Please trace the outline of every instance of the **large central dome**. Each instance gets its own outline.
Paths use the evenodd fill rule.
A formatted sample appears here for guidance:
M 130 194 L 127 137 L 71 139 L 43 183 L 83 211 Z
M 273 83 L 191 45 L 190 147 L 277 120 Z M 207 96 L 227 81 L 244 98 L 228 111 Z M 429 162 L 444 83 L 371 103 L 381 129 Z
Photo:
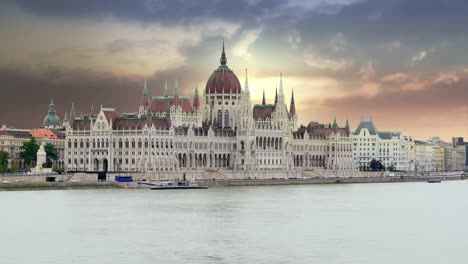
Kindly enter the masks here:
M 220 61 L 221 65 L 215 70 L 208 80 L 206 86 L 205 90 L 206 94 L 216 94 L 214 93 L 220 94 L 224 93 L 225 94 L 241 94 L 241 88 L 240 83 L 237 77 L 233 72 L 233 71 L 228 68 L 227 63 L 227 59 L 225 54 L 224 45 L 224 41 L 223 43 L 222 53 Z

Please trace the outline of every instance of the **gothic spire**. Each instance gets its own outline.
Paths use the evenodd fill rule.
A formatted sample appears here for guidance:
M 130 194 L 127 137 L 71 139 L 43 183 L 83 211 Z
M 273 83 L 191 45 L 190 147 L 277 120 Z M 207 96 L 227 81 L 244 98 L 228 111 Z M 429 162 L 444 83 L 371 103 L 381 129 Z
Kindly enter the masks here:
M 90 117 L 95 117 L 96 116 L 95 113 L 94 106 L 92 103 L 91 108 Z
M 227 64 L 227 59 L 225 54 L 224 41 L 223 39 L 222 52 L 220 60 L 221 65 L 224 66 Z
M 167 83 L 167 79 L 165 82 L 164 91 L 164 95 L 163 93 L 164 97 L 168 97 L 168 92 Z
M 336 119 L 336 115 L 335 114 L 333 124 L 333 128 L 337 128 L 338 127 Z
M 174 91 L 174 95 L 173 106 L 174 104 L 177 108 L 177 106 L 180 105 L 179 94 L 178 84 L 178 80 L 176 78 L 175 83 Z
M 295 115 L 296 113 L 295 104 L 294 97 L 294 93 L 292 89 L 292 92 L 290 106 L 290 113 L 291 115 Z
M 75 113 L 74 102 L 72 102 L 70 114 L 70 120 L 74 120 L 75 118 Z
M 195 109 L 199 109 L 200 107 L 200 102 L 198 92 L 198 84 L 196 84 L 196 86 L 193 102 L 193 108 Z
M 245 83 L 244 92 L 248 92 L 247 93 L 249 92 L 248 77 L 248 73 L 246 68 L 246 72 Z
M 146 80 L 144 82 L 143 95 L 142 102 L 142 106 L 147 107 L 149 104 L 148 92 Z
M 348 132 L 348 135 L 350 130 L 348 117 L 346 117 L 346 122 L 345 127 Z
M 283 84 L 282 77 L 282 73 L 280 73 L 280 82 L 279 93 L 282 98 L 284 95 Z
M 263 89 L 263 94 L 262 105 L 266 105 L 265 94 L 265 89 Z
M 275 106 L 278 102 L 278 89 L 276 86 L 275 93 L 275 97 L 274 104 Z
M 177 78 L 175 81 L 174 96 L 174 97 L 178 97 L 179 95 L 178 82 Z

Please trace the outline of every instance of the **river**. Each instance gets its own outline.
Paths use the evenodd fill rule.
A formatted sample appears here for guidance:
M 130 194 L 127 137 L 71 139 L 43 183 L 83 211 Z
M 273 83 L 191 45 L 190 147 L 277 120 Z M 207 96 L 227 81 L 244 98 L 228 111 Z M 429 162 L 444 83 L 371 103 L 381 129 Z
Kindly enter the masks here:
M 468 184 L 465 180 L 431 184 L 425 183 L 340 184 L 322 185 L 226 187 L 211 188 L 207 190 L 156 191 L 146 190 L 116 190 L 32 191 L 0 192 L 0 263 L 61 263 L 97 263 L 101 264 L 136 263 L 355 263 L 368 263 L 467 263 L 468 233 Z

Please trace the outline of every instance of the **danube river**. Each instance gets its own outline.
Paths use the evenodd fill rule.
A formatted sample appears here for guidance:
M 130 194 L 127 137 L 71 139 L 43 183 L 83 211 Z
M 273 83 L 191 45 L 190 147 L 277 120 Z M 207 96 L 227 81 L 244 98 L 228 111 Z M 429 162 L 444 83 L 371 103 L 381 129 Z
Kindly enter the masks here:
M 279 186 L 212 188 L 207 190 L 163 191 L 139 190 L 99 190 L 0 192 L 0 263 L 61 263 L 97 263 L 101 264 L 136 263 L 361 263 L 368 263 L 468 263 L 468 184 L 465 180 L 437 184 L 416 183 Z

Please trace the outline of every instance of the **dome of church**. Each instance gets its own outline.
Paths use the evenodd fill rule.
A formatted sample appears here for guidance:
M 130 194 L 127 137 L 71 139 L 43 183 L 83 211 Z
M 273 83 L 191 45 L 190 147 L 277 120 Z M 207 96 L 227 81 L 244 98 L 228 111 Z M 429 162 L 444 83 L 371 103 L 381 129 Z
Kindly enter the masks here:
M 207 94 L 216 94 L 214 93 L 223 94 L 221 93 L 228 94 L 241 94 L 241 86 L 239 81 L 237 77 L 233 72 L 233 71 L 228 68 L 227 63 L 227 59 L 225 53 L 224 46 L 223 42 L 223 48 L 221 57 L 220 61 L 221 65 L 215 70 L 208 80 L 206 85 L 205 92 Z
M 55 108 L 53 101 L 52 100 L 49 106 L 49 111 L 47 115 L 44 119 L 42 125 L 44 127 L 60 127 L 61 125 L 60 119 L 59 118 L 56 113 Z

